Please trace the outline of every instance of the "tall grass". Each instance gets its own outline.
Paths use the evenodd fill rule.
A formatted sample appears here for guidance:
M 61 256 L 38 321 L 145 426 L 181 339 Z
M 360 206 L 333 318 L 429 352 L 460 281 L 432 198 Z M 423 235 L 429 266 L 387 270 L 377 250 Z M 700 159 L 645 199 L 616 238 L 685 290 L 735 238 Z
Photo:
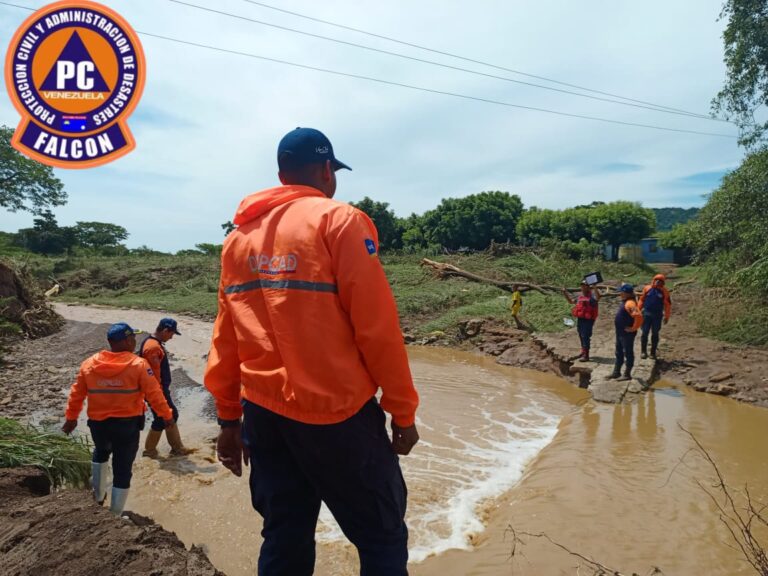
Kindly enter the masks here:
M 38 468 L 44 472 L 55 488 L 64 485 L 79 487 L 88 486 L 91 473 L 91 455 L 89 443 L 85 438 L 67 437 L 58 432 L 47 431 L 31 426 L 25 426 L 11 419 L 0 418 L 0 468 L 24 467 L 28 466 Z

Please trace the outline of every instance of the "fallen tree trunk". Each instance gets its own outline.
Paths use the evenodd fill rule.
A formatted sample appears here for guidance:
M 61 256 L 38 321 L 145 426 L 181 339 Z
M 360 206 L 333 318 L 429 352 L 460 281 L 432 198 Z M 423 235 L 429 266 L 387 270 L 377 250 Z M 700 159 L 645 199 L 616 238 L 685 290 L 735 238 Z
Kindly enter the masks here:
M 474 282 L 491 285 L 503 290 L 510 292 L 514 292 L 514 286 L 517 286 L 520 292 L 527 292 L 533 290 L 537 291 L 543 294 L 552 293 L 562 293 L 563 289 L 573 292 L 578 292 L 581 287 L 571 288 L 565 288 L 561 286 L 545 285 L 534 284 L 529 282 L 519 281 L 502 281 L 484 277 L 461 269 L 451 264 L 441 263 L 424 258 L 421 260 L 421 265 L 432 269 L 440 278 L 457 277 L 461 277 Z M 607 290 L 613 290 L 614 288 L 601 284 L 593 286 L 593 288 L 601 288 Z

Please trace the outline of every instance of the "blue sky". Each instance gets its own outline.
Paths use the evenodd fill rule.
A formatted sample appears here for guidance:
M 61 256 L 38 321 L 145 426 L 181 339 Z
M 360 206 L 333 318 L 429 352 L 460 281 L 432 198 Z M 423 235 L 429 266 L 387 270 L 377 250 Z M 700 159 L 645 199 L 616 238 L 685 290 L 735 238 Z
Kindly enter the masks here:
M 220 224 L 231 218 L 242 196 L 276 184 L 275 149 L 282 134 L 299 125 L 323 130 L 333 142 L 337 156 L 354 169 L 340 173 L 337 200 L 355 201 L 367 196 L 386 202 L 401 216 L 430 209 L 446 197 L 462 196 L 486 190 L 504 190 L 519 195 L 527 206 L 559 208 L 601 200 L 634 200 L 650 207 L 700 205 L 725 172 L 737 166 L 743 156 L 734 139 L 653 130 L 564 117 L 372 83 L 172 43 L 145 36 L 141 38 L 149 65 L 144 96 L 128 123 L 137 141 L 137 150 L 111 164 L 89 170 L 56 170 L 69 192 L 69 203 L 55 211 L 61 224 L 92 220 L 120 223 L 130 231 L 129 245 L 176 250 L 223 239 Z M 529 73 L 703 114 L 723 82 L 721 0 L 650 0 L 645 2 L 481 0 L 472 3 L 442 0 L 372 2 L 288 0 L 267 0 L 267 4 Z M 732 125 L 586 99 L 399 59 L 214 14 L 164 0 L 106 1 L 138 30 L 309 65 L 482 98 L 630 122 L 736 135 Z M 242 0 L 188 0 L 192 3 L 263 21 L 518 80 L 548 83 L 406 47 L 273 11 Z M 4 57 L 10 37 L 29 12 L 0 5 L 0 44 Z M 32 215 L 0 212 L 0 230 L 11 231 L 31 225 Z M 0 95 L 0 124 L 16 126 L 19 119 L 3 89 Z M 38 8 L 42 2 L 17 2 Z

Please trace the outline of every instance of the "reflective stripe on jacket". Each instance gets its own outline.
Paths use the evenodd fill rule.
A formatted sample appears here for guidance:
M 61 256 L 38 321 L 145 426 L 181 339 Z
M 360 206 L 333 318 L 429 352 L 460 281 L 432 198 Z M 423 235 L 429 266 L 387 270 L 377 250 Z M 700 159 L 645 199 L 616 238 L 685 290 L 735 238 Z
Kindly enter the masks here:
M 235 419 L 242 414 L 241 397 L 288 418 L 311 424 L 328 424 L 340 422 L 355 414 L 381 388 L 381 405 L 401 427 L 414 424 L 418 398 L 412 380 L 395 302 L 377 254 L 378 242 L 376 227 L 365 214 L 353 207 L 326 197 L 318 190 L 304 186 L 283 186 L 253 194 L 242 201 L 234 221 L 239 227 L 228 235 L 224 243 L 217 318 L 204 383 L 214 397 L 220 419 Z
M 149 364 L 132 352 L 121 352 L 101 351 L 86 360 L 82 363 L 76 380 L 71 387 L 65 415 L 67 420 L 76 420 L 82 409 L 83 403 L 87 397 L 87 417 L 92 420 L 103 420 L 114 417 L 131 417 L 143 415 L 145 398 L 156 412 L 166 419 L 172 418 L 172 412 L 163 395 L 162 390 Z

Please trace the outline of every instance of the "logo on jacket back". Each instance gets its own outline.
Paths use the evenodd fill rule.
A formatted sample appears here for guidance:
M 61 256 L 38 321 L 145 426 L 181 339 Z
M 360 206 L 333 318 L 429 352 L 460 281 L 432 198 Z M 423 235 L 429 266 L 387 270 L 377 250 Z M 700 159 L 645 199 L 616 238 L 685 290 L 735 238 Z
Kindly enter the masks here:
M 271 274 L 273 275 L 285 273 L 295 273 L 298 265 L 298 259 L 295 254 L 279 255 L 257 254 L 248 256 L 248 261 L 251 272 L 256 273 Z
M 12 102 L 23 118 L 10 143 L 20 152 L 46 165 L 67 168 L 84 168 L 104 164 L 124 155 L 136 147 L 125 121 L 137 104 L 143 90 L 145 67 L 143 51 L 135 33 L 125 20 L 112 10 L 88 0 L 71 0 L 48 5 L 35 12 L 18 29 L 9 46 L 5 66 L 5 82 Z
M 124 386 L 124 382 L 119 379 L 97 379 L 97 385 L 101 387 L 120 387 Z

